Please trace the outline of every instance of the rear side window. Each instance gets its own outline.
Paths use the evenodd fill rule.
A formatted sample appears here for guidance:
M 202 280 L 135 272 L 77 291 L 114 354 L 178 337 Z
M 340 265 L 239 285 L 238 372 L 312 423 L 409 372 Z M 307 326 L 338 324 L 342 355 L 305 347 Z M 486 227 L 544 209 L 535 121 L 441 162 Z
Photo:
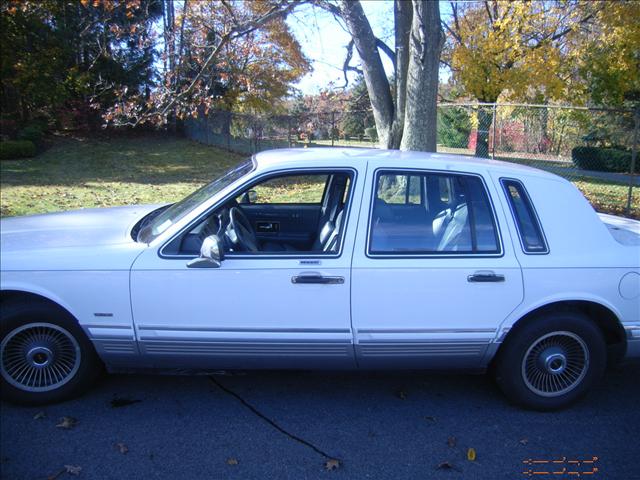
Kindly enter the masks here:
M 506 194 L 508 202 L 516 224 L 521 244 L 524 252 L 530 254 L 544 254 L 549 252 L 548 247 L 537 215 L 529 197 L 524 187 L 521 182 L 510 179 L 500 179 Z
M 369 254 L 414 254 L 421 255 L 454 254 L 499 254 L 501 249 L 493 212 L 482 180 L 477 176 L 432 172 L 381 171 L 377 173 L 370 223 Z

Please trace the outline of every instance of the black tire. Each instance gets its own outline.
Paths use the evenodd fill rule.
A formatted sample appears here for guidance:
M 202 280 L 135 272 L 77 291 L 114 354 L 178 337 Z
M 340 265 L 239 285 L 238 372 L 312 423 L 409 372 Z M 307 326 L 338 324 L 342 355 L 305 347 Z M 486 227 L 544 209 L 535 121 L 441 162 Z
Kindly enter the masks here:
M 31 302 L 3 304 L 0 319 L 0 398 L 13 403 L 24 405 L 40 405 L 61 402 L 75 397 L 83 393 L 92 385 L 103 370 L 103 366 L 92 345 L 74 318 L 61 309 L 45 303 Z M 31 365 L 32 371 L 38 371 L 34 365 L 52 364 L 57 368 L 50 367 L 48 376 L 43 372 L 37 383 L 35 372 L 31 386 L 29 379 L 21 381 L 21 375 L 14 365 L 21 362 L 25 365 Z M 33 335 L 39 335 L 37 342 L 28 344 L 22 341 L 26 335 Z M 54 352 L 63 351 L 65 356 Z
M 549 313 L 531 320 L 522 325 L 514 327 L 499 352 L 496 360 L 495 369 L 496 380 L 503 392 L 512 401 L 526 408 L 542 411 L 550 411 L 566 408 L 584 396 L 594 384 L 600 380 L 606 367 L 606 344 L 600 331 L 589 318 L 580 313 L 567 311 Z

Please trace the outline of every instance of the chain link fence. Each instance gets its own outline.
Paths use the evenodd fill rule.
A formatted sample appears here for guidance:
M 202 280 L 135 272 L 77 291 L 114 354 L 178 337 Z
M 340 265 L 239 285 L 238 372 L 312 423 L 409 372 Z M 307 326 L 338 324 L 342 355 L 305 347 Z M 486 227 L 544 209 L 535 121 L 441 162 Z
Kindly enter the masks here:
M 438 109 L 438 152 L 482 157 L 528 165 L 547 170 L 571 180 L 587 197 L 597 210 L 640 218 L 640 160 L 636 162 L 634 153 L 637 149 L 639 114 L 629 110 L 511 104 L 439 104 Z M 240 153 L 250 154 L 267 149 L 322 146 L 377 147 L 376 129 L 371 111 L 342 111 L 288 115 L 257 116 L 217 111 L 200 111 L 196 117 L 185 120 L 184 130 L 187 137 L 202 143 L 219 147 Z

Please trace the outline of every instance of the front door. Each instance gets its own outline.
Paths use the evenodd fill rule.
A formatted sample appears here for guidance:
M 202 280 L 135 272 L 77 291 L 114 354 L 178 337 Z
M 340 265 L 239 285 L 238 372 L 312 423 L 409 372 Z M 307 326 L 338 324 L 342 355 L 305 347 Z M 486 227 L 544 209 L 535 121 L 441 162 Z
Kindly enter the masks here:
M 150 248 L 137 259 L 131 271 L 131 291 L 133 315 L 141 354 L 148 366 L 159 368 L 191 368 L 214 369 L 255 368 L 351 368 L 355 366 L 350 318 L 351 257 L 355 232 L 348 220 L 356 205 L 344 204 L 344 220 L 336 246 L 330 251 L 288 250 L 277 250 L 272 246 L 266 251 L 251 252 L 229 251 L 219 268 L 188 268 L 187 264 L 194 254 L 162 256 L 158 248 Z M 251 221 L 262 221 L 255 211 L 279 210 L 277 204 L 259 206 L 261 190 L 258 184 L 258 203 L 246 209 L 253 212 Z M 312 202 L 319 202 L 318 209 L 322 209 L 322 187 L 316 200 L 307 189 L 303 209 L 313 210 Z M 285 213 L 296 209 L 295 201 L 289 197 L 282 209 Z M 288 182 L 282 181 L 278 187 L 286 190 Z M 317 227 L 314 223 L 309 232 L 314 235 Z M 281 232 L 286 231 L 287 225 L 280 224 Z
M 352 270 L 352 311 L 358 362 L 362 367 L 389 368 L 401 367 L 422 368 L 480 368 L 490 342 L 496 337 L 498 326 L 523 299 L 523 289 L 520 268 L 508 239 L 501 239 L 498 218 L 489 196 L 490 188 L 479 175 L 419 170 L 387 170 L 380 168 L 371 173 L 367 183 L 375 185 L 368 201 L 363 205 Z

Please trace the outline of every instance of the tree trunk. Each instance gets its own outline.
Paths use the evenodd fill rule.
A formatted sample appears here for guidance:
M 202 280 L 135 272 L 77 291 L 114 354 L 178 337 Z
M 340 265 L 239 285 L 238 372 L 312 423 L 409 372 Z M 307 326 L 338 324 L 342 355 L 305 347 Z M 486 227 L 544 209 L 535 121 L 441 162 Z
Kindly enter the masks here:
M 362 70 L 372 109 L 380 148 L 431 151 L 436 151 L 438 73 L 441 50 L 445 39 L 441 26 L 438 2 L 426 0 L 394 0 L 395 55 L 375 36 L 359 0 L 340 0 L 337 7 L 327 2 L 321 4 L 325 8 L 344 20 L 362 63 Z M 395 68 L 395 99 L 392 93 L 380 56 L 379 47 L 393 59 Z
M 339 3 L 341 16 L 344 20 L 351 35 L 358 53 L 362 61 L 362 68 L 366 85 L 368 90 L 376 126 L 379 143 L 382 148 L 392 148 L 392 138 L 391 131 L 394 115 L 394 108 L 389 83 L 378 52 L 377 41 L 359 1 L 353 0 L 341 0 Z
M 399 149 L 402 138 L 404 127 L 407 97 L 407 76 L 409 63 L 410 47 L 410 37 L 412 25 L 413 12 L 413 8 L 411 3 L 404 0 L 395 0 L 394 7 L 395 56 L 396 54 L 395 71 L 395 107 L 393 124 L 390 144 L 389 148 Z
M 440 55 L 444 41 L 444 35 L 441 28 L 440 20 L 439 3 L 425 0 L 413 0 L 413 15 L 410 44 L 410 54 L 407 77 L 406 109 L 401 147 L 402 150 L 436 151 L 438 74 L 439 70 Z

